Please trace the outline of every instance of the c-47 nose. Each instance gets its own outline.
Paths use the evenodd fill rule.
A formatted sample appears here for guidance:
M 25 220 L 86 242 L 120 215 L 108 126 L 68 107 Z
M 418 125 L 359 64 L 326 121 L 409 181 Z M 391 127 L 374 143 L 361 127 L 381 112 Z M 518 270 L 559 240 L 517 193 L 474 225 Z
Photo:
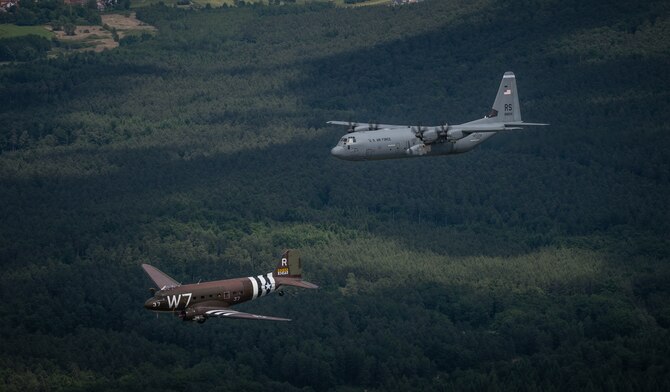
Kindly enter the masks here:
M 144 307 L 147 309 L 155 309 L 157 308 L 159 304 L 157 300 L 153 298 L 150 298 L 145 302 Z
M 335 147 L 331 149 L 331 155 L 332 155 L 339 158 L 343 156 L 344 150 L 344 148 L 340 146 L 335 146 Z

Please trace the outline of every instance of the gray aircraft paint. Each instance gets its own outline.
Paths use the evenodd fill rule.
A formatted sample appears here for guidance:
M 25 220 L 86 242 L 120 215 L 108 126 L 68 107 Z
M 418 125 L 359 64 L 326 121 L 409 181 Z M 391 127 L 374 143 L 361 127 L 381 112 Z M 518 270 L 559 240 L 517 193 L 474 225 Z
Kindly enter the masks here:
M 350 126 L 349 133 L 343 136 L 338 143 L 331 151 L 332 155 L 341 159 L 354 161 L 392 159 L 455 154 L 468 152 L 501 131 L 521 130 L 524 126 L 545 125 L 549 124 L 527 123 L 522 122 L 515 75 L 511 72 L 506 72 L 503 76 L 493 105 L 488 115 L 481 119 L 457 125 L 443 125 L 423 127 L 406 125 L 382 125 L 363 123 L 352 124 L 341 121 L 330 121 L 329 124 Z

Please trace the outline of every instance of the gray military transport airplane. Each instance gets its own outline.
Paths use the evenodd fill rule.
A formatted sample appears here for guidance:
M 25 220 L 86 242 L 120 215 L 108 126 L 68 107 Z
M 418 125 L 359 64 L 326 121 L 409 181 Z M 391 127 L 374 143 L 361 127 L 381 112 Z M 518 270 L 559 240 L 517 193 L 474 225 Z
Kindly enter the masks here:
M 370 123 L 355 123 L 340 121 L 329 121 L 328 124 L 349 126 L 348 134 L 343 136 L 331 152 L 333 156 L 346 160 L 376 160 L 454 154 L 468 152 L 499 132 L 521 130 L 525 126 L 541 126 L 550 124 L 522 122 L 514 72 L 506 72 L 503 77 L 491 111 L 484 118 L 457 125 L 420 126 L 380 124 Z
M 292 286 L 310 289 L 319 288 L 315 284 L 302 280 L 301 271 L 301 262 L 298 251 L 292 250 L 286 250 L 274 271 L 263 275 L 182 285 L 153 266 L 146 264 L 142 264 L 143 269 L 160 290 L 151 289 L 154 296 L 145 302 L 144 307 L 155 312 L 165 312 L 176 313 L 183 321 L 196 321 L 203 324 L 209 317 L 237 318 L 260 320 L 289 321 L 291 319 L 252 314 L 230 310 L 230 306 L 262 297 L 275 291 L 282 286 Z M 284 295 L 281 289 L 278 294 Z

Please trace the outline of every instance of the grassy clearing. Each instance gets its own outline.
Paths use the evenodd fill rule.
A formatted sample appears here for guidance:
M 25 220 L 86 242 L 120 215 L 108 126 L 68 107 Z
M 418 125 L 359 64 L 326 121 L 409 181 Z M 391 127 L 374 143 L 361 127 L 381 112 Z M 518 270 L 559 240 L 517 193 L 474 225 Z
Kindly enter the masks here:
M 131 8 L 138 8 L 145 7 L 150 5 L 159 3 L 162 0 L 132 0 L 131 3 Z M 171 6 L 176 5 L 177 1 L 178 0 L 163 0 L 163 3 L 169 6 Z
M 50 39 L 54 34 L 41 26 L 19 26 L 11 24 L 0 24 L 0 39 L 28 35 L 32 34 L 44 37 Z
M 353 272 L 359 291 L 376 290 L 392 287 L 400 282 L 428 283 L 449 286 L 464 286 L 479 290 L 501 290 L 518 293 L 539 293 L 552 292 L 569 293 L 596 286 L 606 281 L 618 286 L 623 283 L 612 277 L 612 266 L 607 255 L 591 250 L 563 247 L 549 247 L 510 257 L 473 256 L 459 257 L 408 248 L 391 239 L 382 238 L 333 227 L 326 229 L 307 224 L 273 226 L 257 225 L 251 234 L 242 237 L 223 257 L 229 257 L 246 269 L 252 270 L 266 268 L 278 245 L 300 249 L 306 266 L 306 272 L 312 279 L 326 281 L 333 276 L 342 276 Z M 193 246 L 193 239 L 207 238 L 209 231 L 205 228 L 197 235 L 197 226 L 188 225 L 188 229 L 175 237 L 185 236 L 184 244 L 170 240 L 170 254 L 188 255 L 188 259 L 220 261 L 206 253 L 207 246 L 206 241 L 197 246 Z

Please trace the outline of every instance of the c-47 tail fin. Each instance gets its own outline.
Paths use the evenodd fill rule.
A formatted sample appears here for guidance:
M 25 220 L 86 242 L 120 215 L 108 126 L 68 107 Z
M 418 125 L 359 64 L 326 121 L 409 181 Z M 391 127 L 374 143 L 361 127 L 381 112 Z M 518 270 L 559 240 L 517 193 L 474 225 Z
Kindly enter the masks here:
M 318 288 L 318 286 L 312 283 L 308 282 L 302 280 L 302 269 L 300 256 L 298 250 L 287 250 L 283 253 L 282 257 L 275 270 L 272 274 L 278 286 L 281 284 L 305 288 Z

